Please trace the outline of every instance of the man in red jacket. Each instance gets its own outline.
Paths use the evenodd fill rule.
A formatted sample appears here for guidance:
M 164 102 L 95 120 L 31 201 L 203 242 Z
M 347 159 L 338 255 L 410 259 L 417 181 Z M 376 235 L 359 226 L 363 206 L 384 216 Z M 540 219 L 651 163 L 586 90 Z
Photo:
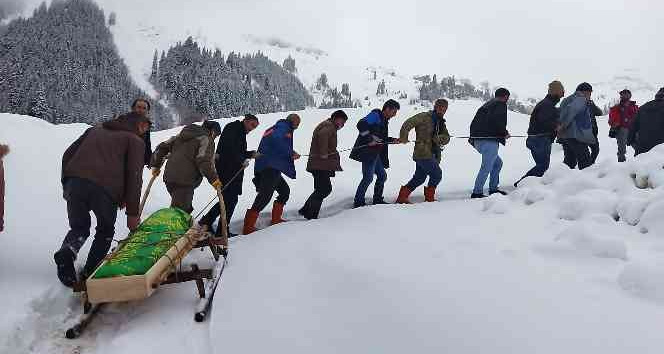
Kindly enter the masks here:
M 618 147 L 618 161 L 622 162 L 626 161 L 626 150 L 629 133 L 637 113 L 638 113 L 638 107 L 635 101 L 631 101 L 631 92 L 627 88 L 619 92 L 620 96 L 620 102 L 611 108 L 609 114 L 610 136 L 616 139 Z

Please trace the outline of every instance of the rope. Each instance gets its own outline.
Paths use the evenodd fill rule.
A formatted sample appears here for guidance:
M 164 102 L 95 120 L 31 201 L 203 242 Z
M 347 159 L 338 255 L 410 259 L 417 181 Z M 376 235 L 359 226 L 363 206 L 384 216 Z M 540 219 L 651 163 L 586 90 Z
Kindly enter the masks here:
M 227 181 L 221 190 L 222 194 L 230 184 L 239 176 L 241 172 L 245 170 L 248 165 L 243 165 L 228 182 Z M 201 210 L 201 211 L 194 216 L 194 220 L 198 219 L 203 213 L 207 211 L 210 206 L 214 203 L 216 202 L 217 196 L 215 195 Z

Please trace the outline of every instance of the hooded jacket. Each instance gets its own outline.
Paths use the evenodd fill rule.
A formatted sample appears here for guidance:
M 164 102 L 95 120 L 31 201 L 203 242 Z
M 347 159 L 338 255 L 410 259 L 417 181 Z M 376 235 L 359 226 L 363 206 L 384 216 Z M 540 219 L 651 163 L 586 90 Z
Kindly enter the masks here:
M 165 169 L 163 178 L 165 183 L 181 186 L 190 186 L 195 187 L 199 186 L 202 181 L 203 176 L 211 183 L 218 179 L 214 161 L 214 141 L 209 131 L 201 126 L 195 124 L 191 124 L 184 127 L 179 134 L 158 145 L 152 158 L 151 167 L 157 168 L 161 168 L 165 159 L 168 159 Z
M 592 122 L 593 114 L 593 110 L 592 103 L 584 96 L 579 92 L 567 97 L 561 102 L 560 117 L 559 121 L 561 128 L 559 135 L 559 139 L 573 139 L 589 145 L 594 145 L 597 141 L 593 133 L 593 126 Z
M 293 135 L 294 131 L 292 123 L 286 119 L 281 119 L 274 126 L 266 130 L 260 142 L 258 151 L 261 156 L 256 160 L 254 169 L 256 173 L 260 172 L 266 169 L 271 168 L 281 172 L 291 179 L 295 179 L 296 173 L 293 157 L 294 152 L 293 145 Z
M 639 108 L 635 101 L 629 101 L 624 105 L 620 103 L 610 108 L 609 115 L 609 125 L 613 128 L 629 128 L 631 127 L 638 112 Z
M 357 128 L 359 133 L 350 156 L 351 159 L 361 162 L 371 161 L 379 156 L 383 164 L 384 168 L 389 168 L 389 144 L 395 143 L 399 139 L 389 137 L 388 133 L 389 125 L 389 121 L 383 115 L 382 110 L 378 109 L 374 109 L 357 123 Z M 367 146 L 372 142 L 379 142 L 380 144 L 373 146 Z
M 126 204 L 126 214 L 130 216 L 138 216 L 141 189 L 142 185 L 142 169 L 144 165 L 144 158 L 145 146 L 143 140 L 139 135 L 136 122 L 128 120 L 123 116 L 107 122 L 101 125 L 90 128 L 72 144 L 68 148 L 63 155 L 62 164 L 62 179 L 63 185 L 70 176 L 88 180 L 103 188 L 118 205 Z
M 400 140 L 408 140 L 409 133 L 413 128 L 416 132 L 416 139 L 413 154 L 413 160 L 422 160 L 435 159 L 440 162 L 441 156 L 441 150 L 440 146 L 448 144 L 450 140 L 450 135 L 447 128 L 445 119 L 436 115 L 434 111 L 420 113 L 406 120 L 402 125 L 400 132 Z

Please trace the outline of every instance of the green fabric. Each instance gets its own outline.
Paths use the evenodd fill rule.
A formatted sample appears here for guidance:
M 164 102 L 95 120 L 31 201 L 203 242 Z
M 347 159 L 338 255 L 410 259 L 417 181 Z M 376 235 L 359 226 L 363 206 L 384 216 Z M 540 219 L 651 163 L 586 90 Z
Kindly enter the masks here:
M 112 255 L 104 265 L 98 269 L 94 275 L 94 279 L 106 278 L 120 276 L 143 275 L 165 254 L 190 227 L 192 218 L 188 213 L 176 208 L 166 208 L 156 212 L 142 222 L 136 231 L 132 233 Z

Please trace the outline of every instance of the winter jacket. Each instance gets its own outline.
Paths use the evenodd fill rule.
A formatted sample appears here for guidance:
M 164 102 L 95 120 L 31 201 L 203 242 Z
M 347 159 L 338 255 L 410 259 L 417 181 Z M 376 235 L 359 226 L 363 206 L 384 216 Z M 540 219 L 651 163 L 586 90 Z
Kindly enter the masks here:
M 637 154 L 648 152 L 654 147 L 660 144 L 664 143 L 664 98 L 651 101 L 641 106 L 634 120 L 628 140 L 628 143 L 634 147 Z
M 314 130 L 310 147 L 309 156 L 307 166 L 307 171 L 342 171 L 339 154 L 337 151 L 337 127 L 331 118 L 320 123 Z
M 506 127 L 507 123 L 507 105 L 506 103 L 496 99 L 492 99 L 483 105 L 477 112 L 470 126 L 470 137 L 469 141 L 473 145 L 474 138 L 487 137 L 492 137 L 489 139 L 481 139 L 484 140 L 494 140 L 499 142 L 504 145 L 506 141 L 505 137 L 509 134 Z
M 528 132 L 529 135 L 551 136 L 552 140 L 556 135 L 556 127 L 558 123 L 560 111 L 556 106 L 560 101 L 560 98 L 548 94 L 544 99 L 537 103 L 531 114 Z
M 294 130 L 291 122 L 286 119 L 281 119 L 274 126 L 266 130 L 260 142 L 258 151 L 261 156 L 256 160 L 255 167 L 255 173 L 258 173 L 266 169 L 271 168 L 281 172 L 291 179 L 296 179 L 296 172 L 293 157 L 294 152 L 293 147 L 293 134 Z
M 597 106 L 593 101 L 590 101 L 591 119 L 592 128 L 593 136 L 595 137 L 596 143 L 594 144 L 599 144 L 599 142 L 597 138 L 598 136 L 599 130 L 596 116 L 600 116 L 604 115 L 602 109 Z
M 234 194 L 241 195 L 243 182 L 244 172 L 242 168 L 244 161 L 253 157 L 256 151 L 247 151 L 246 130 L 242 121 L 237 120 L 226 125 L 223 130 L 218 143 L 215 164 L 219 177 L 225 187 L 225 191 Z M 237 174 L 233 182 L 228 182 Z
M 559 139 L 574 139 L 589 145 L 594 145 L 597 141 L 593 133 L 592 117 L 593 113 L 592 105 L 588 99 L 579 92 L 565 98 L 561 103 L 560 116 L 559 122 L 561 127 L 559 134 Z
M 613 128 L 627 128 L 629 129 L 632 125 L 637 113 L 639 108 L 635 101 L 628 101 L 626 105 L 622 104 L 618 104 L 610 108 L 609 115 L 609 125 Z
M 142 169 L 144 165 L 144 159 L 145 145 L 137 130 L 136 124 L 128 121 L 122 117 L 104 123 L 100 126 L 90 128 L 64 151 L 62 162 L 62 184 L 66 182 L 67 178 L 76 177 L 88 180 L 103 188 L 116 203 L 126 205 L 126 214 L 132 216 L 138 216 L 140 195 L 142 186 Z
M 211 183 L 218 179 L 214 162 L 214 141 L 209 131 L 201 126 L 195 124 L 191 124 L 184 127 L 179 134 L 158 145 L 153 155 L 151 163 L 151 167 L 156 168 L 161 168 L 165 159 L 168 159 L 165 169 L 163 179 L 166 184 L 171 184 L 186 187 L 197 187 L 201 184 L 203 176 Z
M 388 137 L 389 121 L 383 115 L 381 109 L 375 109 L 357 123 L 357 128 L 359 133 L 350 156 L 351 159 L 361 162 L 371 161 L 377 157 L 381 158 L 384 168 L 389 168 L 389 144 L 397 142 L 399 139 Z M 382 143 L 374 146 L 366 146 L 373 141 Z
M 440 146 L 448 144 L 450 140 L 450 135 L 447 128 L 445 119 L 436 115 L 434 111 L 420 113 L 406 120 L 402 125 L 400 132 L 400 140 L 408 140 L 409 132 L 414 128 L 416 132 L 416 138 L 413 156 L 414 160 L 430 159 L 435 158 L 440 162 L 441 156 L 441 150 Z

